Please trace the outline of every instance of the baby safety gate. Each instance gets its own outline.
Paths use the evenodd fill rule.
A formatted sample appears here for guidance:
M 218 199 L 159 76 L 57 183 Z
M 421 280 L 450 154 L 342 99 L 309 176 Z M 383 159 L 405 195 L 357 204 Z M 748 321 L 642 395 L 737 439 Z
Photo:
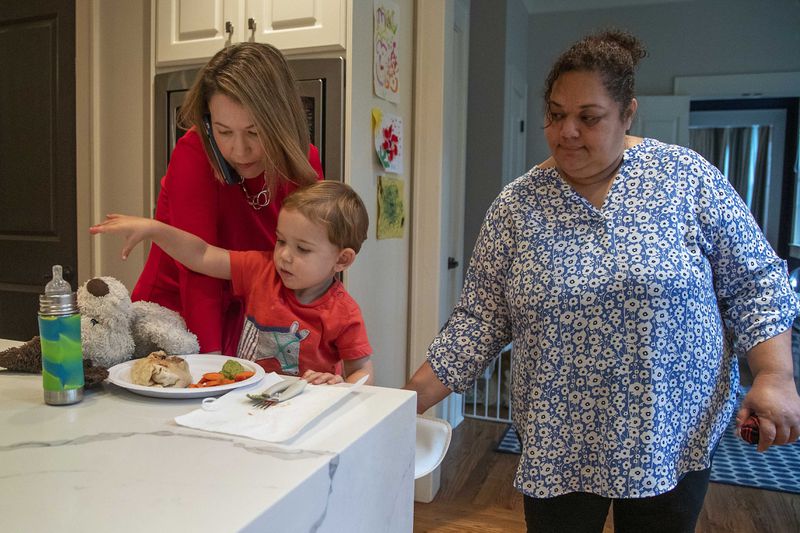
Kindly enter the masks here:
M 472 388 L 462 395 L 463 401 L 463 416 L 471 418 L 499 422 L 511 423 L 511 400 L 510 396 L 512 357 L 512 345 L 510 342 L 486 369 L 483 374 L 474 384 Z

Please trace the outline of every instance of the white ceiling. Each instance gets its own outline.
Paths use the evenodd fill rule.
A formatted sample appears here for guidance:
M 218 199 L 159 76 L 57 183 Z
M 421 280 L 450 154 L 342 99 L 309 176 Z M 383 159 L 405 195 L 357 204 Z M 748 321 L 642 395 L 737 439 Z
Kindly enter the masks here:
M 688 2 L 694 0 L 522 0 L 525 6 L 530 14 L 546 13 L 564 11 L 575 11 L 587 9 L 598 9 L 629 6 L 640 6 L 650 4 Z

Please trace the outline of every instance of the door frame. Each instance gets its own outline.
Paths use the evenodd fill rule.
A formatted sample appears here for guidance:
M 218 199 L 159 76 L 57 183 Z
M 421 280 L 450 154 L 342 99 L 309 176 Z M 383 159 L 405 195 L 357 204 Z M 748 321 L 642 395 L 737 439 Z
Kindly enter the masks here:
M 419 0 L 416 5 L 416 12 L 414 132 L 413 138 L 414 152 L 413 174 L 416 178 L 411 192 L 412 200 L 411 260 L 409 296 L 408 352 L 409 378 L 426 359 L 427 349 L 446 319 L 441 310 L 447 307 L 443 301 L 448 275 L 446 259 L 448 238 L 443 231 L 447 226 L 449 202 L 443 197 L 444 190 L 464 191 L 464 184 L 445 186 L 443 179 L 451 174 L 452 164 L 447 148 L 447 103 L 453 43 L 447 28 L 453 28 L 457 7 L 462 12 L 469 9 L 469 3 L 463 0 Z M 450 395 L 447 399 L 433 408 L 434 415 L 447 418 L 454 426 L 462 420 L 460 395 Z
M 408 370 L 409 378 L 426 359 L 427 348 L 444 323 L 452 307 L 453 287 L 458 274 L 448 268 L 447 256 L 463 254 L 463 193 L 465 185 L 464 164 L 453 160 L 466 154 L 463 150 L 450 149 L 455 137 L 465 142 L 466 121 L 449 118 L 458 102 L 466 103 L 465 94 L 454 98 L 451 86 L 457 65 L 465 66 L 467 62 L 454 61 L 455 37 L 455 23 L 468 28 L 469 0 L 418 0 L 416 4 L 415 24 L 414 149 L 411 228 L 410 235 L 411 266 L 409 275 Z M 463 420 L 461 395 L 452 394 L 428 411 L 456 426 Z M 431 502 L 440 487 L 441 465 L 431 473 L 415 481 L 415 501 Z M 456 194 L 461 196 L 459 215 L 458 204 L 453 207 Z M 465 128 L 459 135 L 454 134 L 457 128 Z M 460 173 L 460 181 L 452 178 Z M 454 241 L 458 246 L 451 250 Z
M 413 161 L 413 174 L 415 178 L 411 192 L 411 225 L 410 237 L 411 265 L 409 274 L 408 374 L 409 378 L 426 359 L 425 355 L 430 342 L 439 330 L 439 295 L 440 251 L 442 247 L 440 202 L 442 194 L 441 180 L 432 178 L 441 175 L 443 160 L 443 92 L 444 53 L 443 28 L 446 11 L 445 1 L 417 0 L 415 14 L 415 55 Z
M 93 270 L 91 248 L 91 237 L 87 229 L 96 218 L 93 208 L 92 185 L 93 179 L 92 148 L 91 136 L 93 119 L 92 88 L 92 46 L 95 12 L 92 0 L 76 0 L 75 8 L 76 12 L 75 23 L 76 30 L 75 57 L 76 100 L 75 104 L 76 120 L 76 181 L 77 215 L 77 280 L 79 284 L 91 277 Z

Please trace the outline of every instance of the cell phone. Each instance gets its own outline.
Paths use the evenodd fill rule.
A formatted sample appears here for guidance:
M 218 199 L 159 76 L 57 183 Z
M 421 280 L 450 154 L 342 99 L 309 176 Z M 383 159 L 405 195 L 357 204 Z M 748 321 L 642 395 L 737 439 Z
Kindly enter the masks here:
M 211 124 L 211 117 L 209 113 L 203 115 L 203 124 L 208 137 L 212 152 L 213 155 L 222 173 L 225 183 L 231 185 L 239 184 L 243 182 L 243 180 L 229 163 L 223 157 L 215 140 Z

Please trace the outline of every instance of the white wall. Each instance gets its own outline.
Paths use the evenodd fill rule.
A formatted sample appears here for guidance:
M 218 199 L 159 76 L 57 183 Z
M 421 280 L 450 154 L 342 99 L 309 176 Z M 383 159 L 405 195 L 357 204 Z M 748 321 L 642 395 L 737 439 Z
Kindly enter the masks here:
M 348 25 L 347 76 L 347 106 L 345 179 L 362 197 L 369 211 L 370 221 L 369 237 L 345 279 L 348 290 L 359 304 L 364 315 L 370 341 L 374 350 L 373 359 L 376 371 L 376 384 L 381 386 L 400 387 L 405 383 L 407 375 L 408 290 L 409 270 L 410 190 L 413 185 L 411 152 L 413 127 L 412 117 L 414 1 L 410 0 L 394 0 L 400 11 L 398 50 L 401 100 L 397 104 L 375 97 L 372 86 L 373 22 L 372 2 L 353 0 L 352 18 Z M 404 132 L 404 200 L 406 207 L 406 222 L 404 238 L 378 240 L 376 236 L 377 220 L 377 189 L 378 177 L 382 172 L 374 150 L 371 126 L 371 110 L 373 106 L 402 117 Z
M 543 137 L 533 126 L 541 123 L 543 83 L 550 67 L 559 53 L 586 33 L 611 26 L 627 29 L 642 39 L 650 55 L 642 60 L 637 76 L 637 95 L 672 95 L 674 76 L 688 76 L 800 71 L 800 3 L 796 0 L 776 0 L 754 3 L 750 0 L 695 0 L 689 2 L 533 15 L 529 17 L 529 113 L 529 131 L 527 157 L 531 165 L 543 161 L 549 155 Z
M 85 99 L 84 90 L 89 92 L 88 105 L 80 110 L 88 113 L 90 135 L 77 138 L 79 154 L 83 149 L 91 154 L 90 178 L 82 176 L 78 178 L 79 197 L 90 197 L 89 213 L 80 213 L 79 223 L 100 221 L 107 213 L 148 214 L 151 167 L 150 142 L 151 120 L 150 96 L 152 80 L 150 0 L 84 0 L 89 3 L 91 44 L 79 52 L 89 56 L 79 58 L 78 64 L 85 62 L 89 65 L 88 87 L 78 87 L 79 99 Z M 97 275 L 114 275 L 132 290 L 144 263 L 146 247 L 138 246 L 126 262 L 120 259 L 121 246 L 117 240 L 92 238 L 89 244 L 88 257 L 81 253 L 81 272 L 87 277 Z M 77 229 L 81 236 L 88 232 L 88 226 Z M 83 266 L 89 257 L 91 266 L 88 273 Z M 87 116 L 80 116 L 79 121 L 87 120 Z

